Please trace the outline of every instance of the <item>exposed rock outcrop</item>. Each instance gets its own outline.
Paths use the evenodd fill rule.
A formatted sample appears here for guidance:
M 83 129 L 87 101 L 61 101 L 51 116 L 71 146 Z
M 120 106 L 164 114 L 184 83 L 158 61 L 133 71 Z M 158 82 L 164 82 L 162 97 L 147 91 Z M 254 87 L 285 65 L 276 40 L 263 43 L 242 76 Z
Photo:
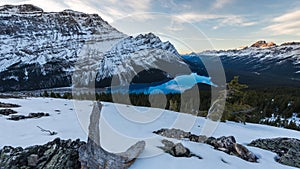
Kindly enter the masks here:
M 204 142 L 206 143 L 213 146 L 216 149 L 224 152 L 228 154 L 237 156 L 247 161 L 252 162 L 257 162 L 257 158 L 258 159 L 255 154 L 250 151 L 244 146 L 240 144 L 238 144 L 233 136 L 229 136 L 227 137 L 223 136 L 219 138 L 210 137 Z
M 263 48 L 275 46 L 277 45 L 273 42 L 268 42 L 268 43 L 265 41 L 262 40 L 258 41 L 251 45 L 251 47 Z
M 300 141 L 299 139 L 291 138 L 275 138 L 271 139 L 260 139 L 252 141 L 248 146 L 252 146 L 260 148 L 271 151 L 278 154 L 278 156 L 276 160 L 280 163 L 291 166 L 300 168 Z
M 72 141 L 70 140 L 62 140 L 58 138 L 44 145 L 38 145 L 30 147 L 24 149 L 20 147 L 14 148 L 10 146 L 5 146 L 0 152 L 0 169 L 43 169 L 47 168 L 66 169 L 80 169 L 81 165 L 78 159 L 78 148 L 86 143 L 79 140 Z
M 255 154 L 250 151 L 244 146 L 240 144 L 236 143 L 236 139 L 232 136 L 225 137 L 225 136 L 218 138 L 211 137 L 207 138 L 206 136 L 200 135 L 199 136 L 191 133 L 192 132 L 186 132 L 182 130 L 178 129 L 161 129 L 157 131 L 152 132 L 159 135 L 165 137 L 179 139 L 179 140 L 187 138 L 191 141 L 196 142 L 204 143 L 208 144 L 212 146 L 216 149 L 224 152 L 228 154 L 237 156 L 247 161 L 252 162 L 257 162 L 257 158 Z M 166 147 L 170 147 L 170 143 L 169 146 L 164 146 Z

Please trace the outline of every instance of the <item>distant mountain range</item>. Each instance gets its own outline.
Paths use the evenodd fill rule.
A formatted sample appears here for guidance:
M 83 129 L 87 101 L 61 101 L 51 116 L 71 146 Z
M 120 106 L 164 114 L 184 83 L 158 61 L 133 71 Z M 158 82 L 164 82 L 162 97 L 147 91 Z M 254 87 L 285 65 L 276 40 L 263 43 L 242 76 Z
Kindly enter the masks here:
M 202 63 L 201 59 L 207 59 L 215 57 L 219 57 L 221 60 L 226 74 L 227 80 L 231 79 L 236 75 L 240 76 L 240 81 L 247 84 L 251 87 L 259 87 L 282 86 L 287 86 L 300 87 L 300 43 L 295 42 L 285 43 L 281 45 L 276 45 L 272 42 L 268 43 L 264 41 L 258 41 L 249 47 L 245 47 L 242 49 L 227 50 L 209 51 L 202 52 L 197 54 L 183 55 L 183 57 L 187 63 L 189 63 L 197 72 L 198 65 L 201 65 Z
M 34 5 L 0 6 L 0 91 L 32 90 L 45 88 L 66 87 L 73 85 L 85 87 L 96 84 L 96 87 L 106 87 L 111 85 L 111 78 L 117 77 L 117 84 L 132 83 L 158 83 L 167 81 L 179 74 L 190 74 L 188 68 L 201 75 L 208 75 L 201 59 L 209 59 L 216 55 L 221 58 L 228 81 L 235 75 L 240 75 L 242 81 L 253 86 L 274 85 L 287 85 L 300 86 L 300 43 L 289 43 L 278 46 L 272 43 L 260 42 L 253 46 L 239 50 L 215 51 L 208 51 L 196 54 L 180 55 L 170 42 L 162 42 L 158 37 L 151 33 L 134 37 L 125 34 L 112 27 L 97 14 L 87 14 L 70 10 L 65 10 L 61 12 L 45 12 Z

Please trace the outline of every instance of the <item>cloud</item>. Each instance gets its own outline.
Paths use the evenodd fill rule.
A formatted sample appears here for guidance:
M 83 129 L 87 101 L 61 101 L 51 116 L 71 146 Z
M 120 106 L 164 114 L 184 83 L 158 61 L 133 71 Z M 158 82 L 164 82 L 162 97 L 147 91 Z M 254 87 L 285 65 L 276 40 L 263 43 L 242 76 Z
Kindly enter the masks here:
M 264 28 L 264 30 L 266 30 L 272 32 L 272 34 L 277 35 L 296 35 L 300 36 L 300 10 L 296 10 L 296 11 L 289 12 L 277 17 L 272 20 L 272 24 Z
M 227 15 L 209 14 L 190 13 L 181 13 L 183 14 L 174 15 L 173 19 L 177 21 L 175 22 L 182 23 L 187 22 L 196 23 L 204 21 L 211 20 L 215 21 L 216 25 L 212 27 L 214 28 L 212 29 L 217 29 L 221 27 L 228 26 L 252 26 L 258 23 L 254 22 L 250 22 L 248 21 L 244 18 L 240 16 L 234 15 Z
M 213 4 L 212 9 L 219 9 L 224 7 L 224 6 L 233 2 L 233 0 L 216 0 Z

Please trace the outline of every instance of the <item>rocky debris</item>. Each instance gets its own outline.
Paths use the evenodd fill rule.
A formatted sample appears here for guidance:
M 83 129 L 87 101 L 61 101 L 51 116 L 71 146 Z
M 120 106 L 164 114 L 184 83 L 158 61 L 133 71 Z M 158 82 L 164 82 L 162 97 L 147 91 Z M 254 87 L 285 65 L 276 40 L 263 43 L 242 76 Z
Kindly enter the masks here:
M 101 102 L 95 102 L 92 113 L 90 117 L 89 131 L 89 135 L 87 144 L 80 147 L 79 152 L 79 159 L 81 163 L 81 169 L 92 169 L 96 168 L 107 169 L 127 169 L 135 160 L 142 152 L 145 148 L 145 141 L 140 141 L 136 143 L 136 144 L 132 146 L 125 152 L 120 153 L 116 154 L 108 152 L 101 147 L 100 140 L 100 133 L 99 124 L 102 106 Z
M 277 45 L 273 42 L 268 42 L 268 43 L 265 41 L 261 40 L 259 41 L 258 41 L 255 43 L 251 45 L 251 47 L 262 48 L 270 47 L 275 46 Z
M 258 139 L 253 141 L 248 145 L 260 148 L 271 151 L 277 154 L 278 156 L 276 159 L 279 163 L 291 166 L 300 168 L 300 141 L 299 139 L 291 138 L 274 138 L 270 139 Z
M 179 140 L 187 138 L 190 141 L 201 143 L 205 143 L 210 145 L 214 147 L 216 149 L 224 152 L 231 155 L 235 155 L 247 161 L 252 162 L 257 162 L 257 157 L 250 151 L 244 146 L 240 144 L 238 144 L 233 136 L 229 136 L 227 137 L 223 136 L 219 138 L 209 137 L 208 139 L 206 136 L 200 135 L 191 134 L 191 132 L 186 132 L 182 130 L 178 129 L 161 129 L 153 132 L 154 133 L 163 136 L 163 137 L 174 138 Z
M 21 107 L 21 106 L 16 104 L 6 103 L 0 102 L 0 108 L 14 108 Z
M 11 109 L 1 109 L 0 111 L 0 115 L 9 116 L 7 115 L 15 114 L 19 113 Z
M 175 157 L 196 157 L 200 159 L 202 159 L 203 158 L 190 152 L 190 150 L 182 145 L 181 143 L 174 144 L 172 141 L 167 140 L 163 139 L 165 140 L 162 140 L 162 142 L 164 145 L 164 147 L 158 147 L 161 148 L 165 152 Z
M 216 149 L 224 152 L 228 154 L 237 156 L 247 161 L 252 162 L 257 162 L 257 158 L 258 159 L 255 154 L 250 151 L 244 146 L 240 144 L 238 144 L 233 136 L 229 136 L 227 137 L 223 136 L 219 138 L 210 137 L 204 142 L 214 147 Z
M 46 168 L 69 169 L 80 169 L 81 165 L 78 159 L 79 158 L 78 153 L 78 148 L 86 143 L 84 143 L 78 139 L 74 141 L 70 140 L 62 140 L 56 137 L 56 139 L 44 145 L 38 145 L 29 147 L 24 149 L 20 147 L 14 148 L 10 146 L 5 146 L 0 152 L 0 168 L 9 168 L 16 169 L 20 168 L 25 169 L 42 169 Z
M 8 120 L 12 120 L 17 121 L 25 119 L 36 118 L 40 118 L 46 116 L 50 116 L 49 113 L 37 112 L 39 113 L 29 113 L 27 116 L 23 115 L 11 115 L 9 119 L 8 117 Z

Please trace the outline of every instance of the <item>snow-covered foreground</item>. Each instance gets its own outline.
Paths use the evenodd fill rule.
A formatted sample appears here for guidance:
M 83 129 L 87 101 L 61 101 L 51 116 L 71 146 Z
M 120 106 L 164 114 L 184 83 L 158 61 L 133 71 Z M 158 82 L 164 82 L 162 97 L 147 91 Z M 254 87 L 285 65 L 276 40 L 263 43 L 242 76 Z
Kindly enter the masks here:
M 271 168 L 275 169 L 294 168 L 276 163 L 274 158 L 277 154 L 256 148 L 251 147 L 247 147 L 259 157 L 259 163 L 251 163 L 234 156 L 215 150 L 209 145 L 186 141 L 182 141 L 183 145 L 190 149 L 193 153 L 202 157 L 204 159 L 192 158 L 177 158 L 163 152 L 156 146 L 162 146 L 160 140 L 165 139 L 152 133 L 152 132 L 162 128 L 180 128 L 187 131 L 190 127 L 190 131 L 195 134 L 201 134 L 202 129 L 206 121 L 205 118 L 199 117 L 153 108 L 148 108 L 109 103 L 104 102 L 102 110 L 100 125 L 101 135 L 101 143 L 104 148 L 112 152 L 119 152 L 123 151 L 139 140 L 146 140 L 146 148 L 139 159 L 130 167 L 133 169 L 172 168 L 223 168 L 233 169 L 236 168 L 253 168 L 260 169 Z M 28 119 L 17 121 L 13 121 L 7 120 L 7 116 L 0 116 L 0 148 L 6 145 L 19 146 L 25 147 L 37 144 L 43 144 L 57 137 L 64 139 L 76 139 L 87 140 L 87 130 L 89 123 L 89 116 L 91 112 L 93 104 L 91 101 L 80 101 L 46 98 L 28 98 L 24 99 L 0 99 L 0 102 L 20 104 L 22 106 L 18 108 L 12 108 L 20 114 L 26 115 L 33 112 L 45 112 L 50 114 L 50 116 L 37 119 Z M 300 138 L 300 132 L 268 126 L 253 124 L 249 124 L 245 125 L 228 121 L 227 123 L 220 123 L 216 129 L 212 134 L 216 137 L 233 135 L 237 141 L 245 145 L 255 139 L 262 138 L 287 137 Z M 59 133 L 56 135 L 52 136 L 42 132 L 35 126 L 39 126 Z M 180 142 L 177 140 L 171 140 L 175 142 Z

